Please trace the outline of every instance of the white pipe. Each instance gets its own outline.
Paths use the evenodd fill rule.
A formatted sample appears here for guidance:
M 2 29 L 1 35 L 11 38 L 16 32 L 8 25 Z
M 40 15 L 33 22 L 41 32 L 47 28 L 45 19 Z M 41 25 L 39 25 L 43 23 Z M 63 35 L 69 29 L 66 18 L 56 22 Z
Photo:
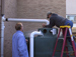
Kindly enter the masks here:
M 35 31 L 31 33 L 30 36 L 30 57 L 34 57 L 34 36 L 37 35 L 43 35 L 42 32 Z
M 20 22 L 18 21 L 23 22 L 46 22 L 46 25 L 50 24 L 49 23 L 49 21 L 45 19 L 23 19 L 11 18 L 5 18 L 5 16 L 2 16 L 2 20 L 1 27 L 2 31 L 1 29 L 1 57 L 3 57 L 3 53 L 4 43 L 4 21 L 17 21 Z M 36 34 L 41 34 L 41 32 L 38 32 L 36 31 L 31 34 L 38 33 Z M 32 38 L 30 39 L 33 44 L 32 40 L 33 42 L 33 39 Z M 33 57 L 34 56 L 30 53 L 32 56 L 29 57 Z M 34 52 L 32 50 L 31 48 L 31 52 Z M 31 37 L 31 36 L 30 35 L 30 37 Z M 30 44 L 30 46 L 31 46 L 31 45 Z M 32 46 L 33 48 L 33 45 Z
M 4 16 L 3 16 L 1 20 L 1 57 L 5 57 L 3 56 L 4 54 L 3 52 L 4 48 L 4 26 L 5 28 L 3 20 Z
M 19 18 L 21 19 L 17 18 L 8 18 L 7 21 L 11 21 L 11 22 L 15 21 L 22 22 L 46 22 L 46 26 L 47 25 L 49 24 L 49 21 L 45 19 L 23 19 Z M 4 22 L 6 19 L 7 18 L 4 18 Z

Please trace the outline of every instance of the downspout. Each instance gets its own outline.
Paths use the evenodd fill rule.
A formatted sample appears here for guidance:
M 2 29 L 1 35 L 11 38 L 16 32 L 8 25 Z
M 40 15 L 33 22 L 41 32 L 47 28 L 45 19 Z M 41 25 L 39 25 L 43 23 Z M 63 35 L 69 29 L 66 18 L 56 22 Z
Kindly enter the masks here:
M 30 36 L 30 57 L 34 57 L 34 36 L 37 35 L 43 35 L 41 31 L 35 31 L 31 33 Z
M 1 57 L 5 57 L 3 56 L 4 54 L 3 52 L 4 48 L 4 26 L 5 28 L 4 24 L 4 20 L 3 22 L 4 16 L 2 16 L 1 23 Z
M 4 45 L 3 47 L 4 43 L 4 23 L 1 15 L 1 22 L 0 20 L 1 24 L 1 33 L 0 31 L 1 35 L 1 52 L 0 50 L 1 54 L 1 57 L 4 57 L 4 52 L 3 54 Z M 0 15 L 4 14 L 4 0 L 2 0 L 0 1 L 1 3 L 1 11 Z

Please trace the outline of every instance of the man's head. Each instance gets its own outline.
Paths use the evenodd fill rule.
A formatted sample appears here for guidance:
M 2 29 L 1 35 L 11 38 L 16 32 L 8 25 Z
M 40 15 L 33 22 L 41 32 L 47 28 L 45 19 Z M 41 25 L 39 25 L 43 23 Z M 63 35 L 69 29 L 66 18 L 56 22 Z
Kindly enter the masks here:
M 21 23 L 17 23 L 15 26 L 15 28 L 18 32 L 18 30 L 23 31 L 23 24 Z
M 52 12 L 48 12 L 47 14 L 47 18 L 50 18 L 53 13 Z

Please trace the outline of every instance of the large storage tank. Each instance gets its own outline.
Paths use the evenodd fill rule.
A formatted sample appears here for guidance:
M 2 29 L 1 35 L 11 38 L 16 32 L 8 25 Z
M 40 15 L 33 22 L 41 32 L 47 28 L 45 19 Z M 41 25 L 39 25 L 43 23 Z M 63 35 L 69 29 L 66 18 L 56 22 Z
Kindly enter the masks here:
M 52 57 L 52 55 L 56 41 L 58 32 L 58 29 L 56 29 L 56 35 L 55 33 L 54 36 L 52 32 L 49 32 L 53 29 L 54 29 L 56 28 L 39 28 L 41 29 L 37 29 L 43 33 L 43 35 L 41 36 L 39 35 L 34 38 L 34 57 Z M 61 39 L 62 40 L 58 40 L 58 43 L 55 54 L 55 57 L 60 57 L 61 52 L 60 52 L 62 48 L 62 46 L 63 40 Z M 63 57 L 67 57 L 65 52 L 63 55 Z M 28 37 L 27 37 L 28 39 L 30 38 Z M 69 56 L 72 57 L 74 56 Z M 61 36 L 60 38 L 62 38 Z M 29 40 L 29 42 L 30 42 L 30 41 Z M 68 43 L 69 45 L 69 42 Z M 71 49 L 72 51 L 72 48 Z

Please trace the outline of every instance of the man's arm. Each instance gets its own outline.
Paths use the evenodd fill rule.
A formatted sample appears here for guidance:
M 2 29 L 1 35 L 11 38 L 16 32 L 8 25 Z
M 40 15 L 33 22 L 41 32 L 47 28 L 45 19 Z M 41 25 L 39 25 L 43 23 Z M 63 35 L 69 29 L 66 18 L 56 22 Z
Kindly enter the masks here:
M 28 54 L 27 47 L 25 39 L 23 35 L 19 35 L 18 42 L 18 48 L 20 57 L 28 57 Z
M 49 25 L 45 25 L 44 27 L 51 28 L 55 25 L 54 22 L 55 24 L 54 17 L 50 17 L 50 21 Z

